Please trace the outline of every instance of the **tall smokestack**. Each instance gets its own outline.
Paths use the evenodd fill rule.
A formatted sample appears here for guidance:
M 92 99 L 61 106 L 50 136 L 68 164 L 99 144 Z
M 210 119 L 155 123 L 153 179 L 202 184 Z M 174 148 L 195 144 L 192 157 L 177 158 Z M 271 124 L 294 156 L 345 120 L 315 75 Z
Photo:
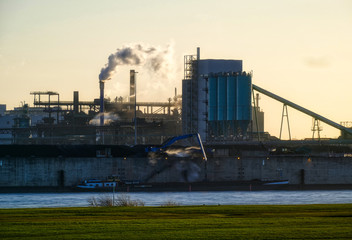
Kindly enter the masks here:
M 100 85 L 100 126 L 104 126 L 104 80 L 101 80 L 99 81 Z
M 130 103 L 131 105 L 134 104 L 134 119 L 135 127 L 134 125 L 135 135 L 135 145 L 137 145 L 137 114 L 136 116 L 137 111 L 136 94 L 136 74 L 135 70 L 130 70 Z
M 133 103 L 134 105 L 135 101 L 136 93 L 135 76 L 135 70 L 130 70 L 130 101 L 131 105 Z
M 73 96 L 73 103 L 74 113 L 77 114 L 78 114 L 79 108 L 78 110 L 79 104 L 79 93 L 78 91 L 74 91 Z

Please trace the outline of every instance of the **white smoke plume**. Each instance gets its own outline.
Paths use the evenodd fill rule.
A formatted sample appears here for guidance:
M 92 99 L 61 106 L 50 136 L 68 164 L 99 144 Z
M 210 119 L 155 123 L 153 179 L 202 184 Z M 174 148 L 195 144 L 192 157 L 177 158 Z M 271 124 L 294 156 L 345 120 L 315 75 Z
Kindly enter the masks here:
M 118 120 L 119 120 L 119 118 L 117 114 L 112 113 L 99 113 L 92 119 L 89 122 L 90 125 L 99 126 L 100 126 L 100 116 L 103 114 L 104 116 L 104 125 L 109 125 L 114 122 Z
M 99 80 L 103 81 L 112 78 L 117 69 L 118 65 L 126 65 L 145 66 L 149 69 L 157 73 L 167 69 L 170 64 L 170 57 L 173 53 L 171 45 L 164 49 L 157 47 L 150 46 L 143 44 L 133 44 L 131 45 L 127 45 L 120 48 L 114 53 L 111 54 L 108 58 L 108 62 L 101 70 L 99 76 Z

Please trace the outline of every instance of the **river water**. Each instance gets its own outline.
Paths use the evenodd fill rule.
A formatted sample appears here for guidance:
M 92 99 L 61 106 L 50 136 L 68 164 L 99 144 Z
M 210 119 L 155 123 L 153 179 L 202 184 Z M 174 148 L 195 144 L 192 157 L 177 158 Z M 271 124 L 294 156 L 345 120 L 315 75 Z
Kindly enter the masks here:
M 352 203 L 352 190 L 318 190 L 316 191 L 245 191 L 201 192 L 145 192 L 121 193 L 115 193 L 115 198 L 122 194 L 128 195 L 133 200 L 140 200 L 144 202 L 146 206 L 159 206 L 169 202 L 173 202 L 179 205 L 259 205 L 282 205 L 305 204 L 327 204 Z M 112 196 L 112 193 L 92 193 L 84 192 L 80 193 L 0 193 L 0 208 L 25 208 L 80 207 L 89 207 L 88 200 L 94 197 L 99 198 L 105 195 Z

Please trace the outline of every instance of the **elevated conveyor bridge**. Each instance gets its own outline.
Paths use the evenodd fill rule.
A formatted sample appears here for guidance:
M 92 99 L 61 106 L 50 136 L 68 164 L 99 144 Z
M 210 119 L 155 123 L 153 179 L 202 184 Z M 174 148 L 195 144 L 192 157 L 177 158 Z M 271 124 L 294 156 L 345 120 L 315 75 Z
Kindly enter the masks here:
M 327 124 L 344 132 L 352 135 L 352 129 L 347 128 L 324 117 L 311 111 L 296 104 L 283 98 L 264 89 L 256 85 L 252 84 L 252 88 L 258 92 L 259 92 L 280 102 L 295 109 L 308 115 Z

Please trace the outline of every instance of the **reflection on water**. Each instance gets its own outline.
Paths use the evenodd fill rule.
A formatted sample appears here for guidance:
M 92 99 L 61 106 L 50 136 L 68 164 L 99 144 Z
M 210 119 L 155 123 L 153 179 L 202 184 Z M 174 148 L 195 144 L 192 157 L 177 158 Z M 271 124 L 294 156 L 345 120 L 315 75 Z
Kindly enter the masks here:
M 159 206 L 168 201 L 176 202 L 180 205 L 248 205 L 281 205 L 304 204 L 325 204 L 352 203 L 352 190 L 347 190 L 325 191 L 320 190 L 318 191 L 258 191 L 254 192 L 242 191 L 206 192 L 160 192 L 148 193 L 144 192 L 132 193 L 128 193 L 132 200 L 142 200 L 146 206 Z M 88 193 L 18 193 L 0 194 L 0 208 L 31 208 L 54 207 L 88 207 L 88 200 L 92 197 L 98 197 L 104 194 L 108 194 L 112 196 L 112 193 Z M 117 195 L 126 193 L 114 193 Z

